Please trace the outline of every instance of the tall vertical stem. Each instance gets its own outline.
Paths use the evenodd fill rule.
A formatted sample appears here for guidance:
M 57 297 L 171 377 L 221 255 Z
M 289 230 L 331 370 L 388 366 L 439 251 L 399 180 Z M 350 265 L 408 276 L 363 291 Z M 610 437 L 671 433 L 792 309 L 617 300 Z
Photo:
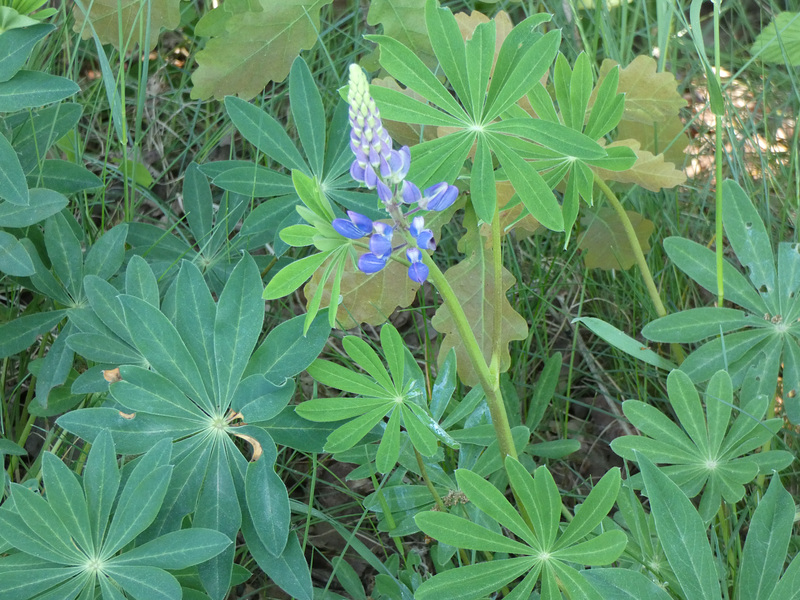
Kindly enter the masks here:
M 439 292 L 443 300 L 450 311 L 471 363 L 477 374 L 487 400 L 500 450 L 502 457 L 509 456 L 517 458 L 509 423 L 499 386 L 499 375 L 496 369 L 492 372 L 487 364 L 464 311 L 454 291 L 442 272 L 427 252 L 422 252 L 423 263 L 429 268 L 429 279 Z
M 718 306 L 722 307 L 724 298 L 723 267 L 724 262 L 723 255 L 723 206 L 722 183 L 723 123 L 722 114 L 715 114 L 715 185 L 716 189 L 715 222 L 715 237 L 716 265 Z M 718 82 L 720 77 L 720 52 L 719 29 L 720 22 L 719 1 L 713 1 L 714 27 L 715 75 Z

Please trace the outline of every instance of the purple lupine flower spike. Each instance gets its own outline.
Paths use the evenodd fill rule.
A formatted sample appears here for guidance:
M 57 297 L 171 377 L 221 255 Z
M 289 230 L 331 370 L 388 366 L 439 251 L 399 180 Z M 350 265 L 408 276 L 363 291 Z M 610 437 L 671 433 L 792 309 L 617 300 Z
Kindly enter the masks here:
M 421 284 L 426 280 L 429 273 L 428 267 L 422 262 L 422 258 L 420 250 L 416 248 L 408 248 L 406 251 L 406 255 L 411 264 L 408 271 L 409 278 L 416 282 Z
M 350 239 L 359 239 L 371 233 L 373 229 L 373 222 L 367 217 L 353 211 L 348 211 L 349 220 L 340 218 L 334 219 L 331 224 L 339 234 Z
M 388 133 L 383 127 L 378 108 L 369 93 L 369 85 L 363 71 L 358 65 L 352 64 L 349 70 L 349 83 L 348 102 L 350 106 L 349 115 L 351 127 L 351 147 L 356 157 L 351 172 L 356 180 L 361 182 L 371 189 L 376 187 L 378 179 L 377 170 L 385 177 L 391 176 L 394 172 L 393 162 L 398 165 L 398 159 L 393 159 L 392 140 Z

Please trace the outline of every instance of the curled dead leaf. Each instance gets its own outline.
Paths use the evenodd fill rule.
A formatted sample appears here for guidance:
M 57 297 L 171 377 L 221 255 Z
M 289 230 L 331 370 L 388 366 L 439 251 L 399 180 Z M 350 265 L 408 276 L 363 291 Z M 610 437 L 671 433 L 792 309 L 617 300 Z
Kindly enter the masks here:
M 245 434 L 234 433 L 235 436 L 249 443 L 253 448 L 253 453 L 251 458 L 251 462 L 257 461 L 261 456 L 263 452 L 261 444 L 254 438 Z
M 103 377 L 107 382 L 111 383 L 115 383 L 121 381 L 122 379 L 119 368 L 108 370 L 102 370 Z

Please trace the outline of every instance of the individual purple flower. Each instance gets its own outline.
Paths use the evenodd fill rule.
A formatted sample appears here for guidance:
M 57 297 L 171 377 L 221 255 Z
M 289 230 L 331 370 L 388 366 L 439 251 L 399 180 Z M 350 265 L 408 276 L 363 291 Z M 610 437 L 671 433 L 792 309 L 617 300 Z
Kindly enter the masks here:
M 418 216 L 413 219 L 409 229 L 410 234 L 415 238 L 418 248 L 425 250 L 435 250 L 436 246 L 432 230 L 428 229 L 424 229 L 424 217 Z
M 403 146 L 399 151 L 391 149 L 389 161 L 382 161 L 380 167 L 381 176 L 390 183 L 397 184 L 403 181 L 409 170 L 410 166 L 410 150 L 408 146 Z
M 372 253 L 368 253 L 359 257 L 358 262 L 358 266 L 359 270 L 366 274 L 373 274 L 378 272 L 386 266 L 388 259 L 388 255 L 384 257 L 379 257 Z
M 387 204 L 392 201 L 394 195 L 391 189 L 383 181 L 379 179 L 377 182 L 377 192 L 379 197 L 384 204 Z
M 425 190 L 423 198 L 418 202 L 418 206 L 424 210 L 439 211 L 445 210 L 455 202 L 459 192 L 456 186 L 450 185 L 445 182 L 441 182 L 430 187 Z
M 429 269 L 422 261 L 422 256 L 420 250 L 414 247 L 406 249 L 406 255 L 411 264 L 408 271 L 409 278 L 418 283 L 423 283 L 427 278 L 429 273 Z
M 404 180 L 401 185 L 400 196 L 403 202 L 407 204 L 412 204 L 418 202 L 422 197 L 421 191 L 419 189 L 415 184 L 407 180 Z
M 373 225 L 375 233 L 370 237 L 370 249 L 375 256 L 379 258 L 388 258 L 392 251 L 392 246 L 393 228 L 385 223 L 377 222 Z
M 340 218 L 334 219 L 332 223 L 333 228 L 341 235 L 350 239 L 359 239 L 370 234 L 373 230 L 373 222 L 367 217 L 359 213 L 352 211 L 347 211 L 350 220 Z

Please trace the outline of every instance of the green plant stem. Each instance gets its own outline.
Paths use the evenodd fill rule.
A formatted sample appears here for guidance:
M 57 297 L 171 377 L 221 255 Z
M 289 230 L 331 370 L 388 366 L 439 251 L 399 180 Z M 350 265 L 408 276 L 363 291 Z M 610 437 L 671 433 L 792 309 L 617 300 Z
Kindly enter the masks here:
M 311 480 L 309 492 L 309 500 L 308 504 L 309 508 L 306 518 L 302 543 L 303 552 L 305 552 L 306 545 L 308 540 L 311 523 L 313 501 L 317 476 L 317 472 L 318 456 L 316 452 L 312 453 Z
M 457 296 L 442 272 L 427 252 L 422 252 L 423 263 L 429 268 L 429 279 L 439 292 L 446 305 L 450 310 L 457 329 L 486 396 L 502 457 L 511 456 L 517 459 L 517 455 L 499 385 L 499 373 L 492 374 L 482 354 L 481 350 Z
M 723 128 L 722 115 L 715 113 L 715 182 L 716 186 L 715 225 L 715 244 L 717 291 L 717 305 L 722 307 L 724 299 L 723 264 L 723 225 L 722 164 L 722 149 Z M 719 1 L 713 2 L 714 27 L 715 69 L 715 77 L 719 83 L 721 65 L 720 64 L 720 51 L 719 28 L 720 22 Z
M 448 512 L 440 496 L 434 486 L 427 473 L 427 470 L 424 464 L 423 459 L 419 452 L 414 448 L 415 457 L 422 477 L 438 508 L 442 512 Z
M 499 206 L 495 203 L 495 212 L 492 221 L 492 235 L 494 302 L 492 338 L 492 353 L 490 367 L 491 375 L 499 377 L 500 367 L 502 321 L 502 310 L 504 295 L 502 280 L 503 258 L 503 253 L 499 211 Z
M 390 531 L 394 530 L 397 526 L 395 522 L 390 508 L 382 492 L 382 483 L 380 486 L 374 473 L 370 474 L 373 484 L 375 490 L 385 518 Z M 400 555 L 402 562 L 405 562 L 405 551 L 401 540 L 399 537 L 389 534 L 394 543 Z
M 641 273 L 649 295 L 659 317 L 666 316 L 667 312 L 663 304 L 638 239 L 634 228 L 624 208 L 613 192 L 609 187 L 599 176 L 595 174 L 595 182 L 602 191 L 611 204 L 621 221 L 636 261 Z

